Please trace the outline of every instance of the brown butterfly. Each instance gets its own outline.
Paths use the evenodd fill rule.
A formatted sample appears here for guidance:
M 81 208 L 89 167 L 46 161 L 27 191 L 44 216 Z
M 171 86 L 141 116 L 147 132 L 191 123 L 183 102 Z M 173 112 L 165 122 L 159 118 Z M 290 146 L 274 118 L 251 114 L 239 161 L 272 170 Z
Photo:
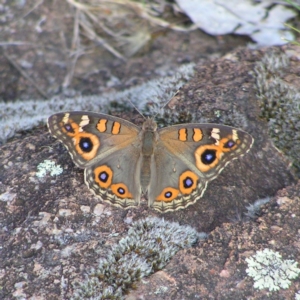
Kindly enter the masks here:
M 123 119 L 108 115 L 90 112 L 76 111 L 55 114 L 48 118 L 48 126 L 51 134 L 60 140 L 66 147 L 76 165 L 81 168 L 85 169 L 85 182 L 92 191 L 103 200 L 119 207 L 126 208 L 139 205 L 141 194 L 147 194 L 149 206 L 161 212 L 171 211 L 184 208 L 198 200 L 203 194 L 207 187 L 207 183 L 217 177 L 226 165 L 231 161 L 243 155 L 249 151 L 254 141 L 249 134 L 239 129 L 223 125 L 213 124 L 184 124 L 158 129 L 156 122 L 152 119 L 147 119 L 141 128 Z

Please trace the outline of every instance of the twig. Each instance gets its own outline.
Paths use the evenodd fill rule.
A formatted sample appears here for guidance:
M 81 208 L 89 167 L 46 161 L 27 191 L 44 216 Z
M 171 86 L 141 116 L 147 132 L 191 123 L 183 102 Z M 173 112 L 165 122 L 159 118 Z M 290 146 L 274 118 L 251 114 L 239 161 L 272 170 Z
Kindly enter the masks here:
M 92 26 L 87 20 L 82 12 L 81 13 L 81 20 L 79 21 L 82 28 L 85 30 L 85 34 L 88 38 L 101 45 L 115 56 L 124 61 L 126 61 L 125 57 L 111 46 L 109 43 L 95 33 L 95 32 L 92 28 Z
M 41 0 L 35 4 L 29 11 L 22 16 L 22 18 L 25 18 L 33 11 L 40 5 L 42 4 L 44 0 Z
M 72 52 L 75 48 L 77 52 L 69 54 L 68 59 L 68 71 L 63 82 L 62 86 L 65 88 L 69 86 L 73 78 L 74 74 L 75 66 L 80 55 L 81 55 L 85 52 L 83 51 L 77 51 L 80 47 L 79 34 L 79 10 L 80 9 L 76 8 L 76 12 L 74 20 L 73 37 L 71 46 Z M 67 46 L 65 42 L 65 50 L 67 50 Z M 73 60 L 72 56 L 74 56 Z
M 0 46 L 13 46 L 26 45 L 35 46 L 35 44 L 34 43 L 19 41 L 11 41 L 9 42 L 0 42 Z

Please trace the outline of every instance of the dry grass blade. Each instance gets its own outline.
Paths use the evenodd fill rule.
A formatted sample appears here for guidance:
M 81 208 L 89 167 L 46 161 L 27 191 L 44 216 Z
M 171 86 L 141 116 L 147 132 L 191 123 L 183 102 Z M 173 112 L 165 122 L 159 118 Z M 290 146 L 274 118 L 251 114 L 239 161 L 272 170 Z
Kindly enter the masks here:
M 66 75 L 62 85 L 64 88 L 68 87 L 70 85 L 74 75 L 74 72 L 77 61 L 80 56 L 86 53 L 84 49 L 82 49 L 80 44 L 79 27 L 79 13 L 80 13 L 79 9 L 76 9 L 76 12 L 74 20 L 73 36 L 72 41 L 71 47 L 72 51 L 69 55 L 68 64 L 68 70 L 67 75 Z M 67 47 L 65 42 L 64 44 L 65 45 L 65 49 L 67 52 Z
M 124 61 L 126 60 L 125 57 L 116 50 L 106 41 L 98 35 L 97 34 L 94 30 L 93 26 L 92 25 L 88 20 L 83 12 L 80 12 L 80 16 L 79 21 L 80 26 L 85 30 L 83 34 L 89 38 L 91 40 L 95 41 L 96 43 L 101 45 L 111 53 L 115 56 Z
M 65 0 L 71 5 L 81 11 L 81 15 L 85 15 L 86 18 L 81 17 L 80 25 L 83 29 L 85 36 L 94 41 L 98 42 L 109 51 L 119 58 L 125 58 L 115 49 L 118 47 L 124 48 L 124 43 L 128 45 L 125 49 L 125 53 L 129 54 L 129 56 L 134 54 L 151 40 L 153 36 L 149 30 L 150 26 L 159 27 L 178 31 L 185 32 L 197 29 L 195 24 L 188 26 L 180 26 L 174 22 L 170 22 L 164 19 L 164 12 L 167 7 L 172 8 L 175 14 L 179 12 L 183 15 L 179 8 L 175 5 L 163 0 L 159 4 L 145 2 L 141 3 L 130 0 L 90 0 L 85 3 L 73 0 Z M 114 46 L 106 40 L 111 37 L 117 42 Z M 100 38 L 98 30 L 103 33 Z M 177 23 L 182 21 L 182 17 L 180 21 L 176 18 Z M 105 40 L 103 35 L 108 36 Z M 86 22 L 88 18 L 91 22 Z

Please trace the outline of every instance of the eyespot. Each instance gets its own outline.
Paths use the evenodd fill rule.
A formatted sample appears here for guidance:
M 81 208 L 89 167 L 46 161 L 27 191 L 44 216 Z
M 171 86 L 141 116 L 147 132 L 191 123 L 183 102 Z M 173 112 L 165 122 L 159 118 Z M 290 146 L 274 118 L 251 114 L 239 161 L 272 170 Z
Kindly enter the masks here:
M 216 150 L 212 149 L 206 149 L 201 155 L 201 162 L 206 165 L 209 165 L 215 161 L 216 157 Z
M 197 188 L 198 180 L 198 176 L 194 173 L 190 171 L 186 171 L 182 173 L 179 178 L 179 189 L 182 194 L 189 194 Z
M 112 184 L 111 187 L 112 192 L 118 197 L 123 198 L 121 199 L 129 198 L 133 198 L 132 194 L 130 193 L 126 185 L 122 183 L 117 183 L 119 184 Z
M 108 180 L 109 176 L 107 172 L 106 171 L 102 171 L 98 176 L 99 180 L 104 183 L 106 183 Z
M 228 138 L 224 138 L 220 141 L 223 145 L 223 150 L 224 152 L 228 152 L 236 149 L 240 143 L 241 141 L 239 139 L 235 140 L 230 136 Z
M 61 122 L 59 124 L 62 129 L 63 133 L 67 134 L 67 135 L 72 137 L 76 135 L 78 132 L 79 127 L 78 124 L 77 124 L 70 119 L 69 118 L 67 123 Z
M 230 140 L 229 140 L 224 144 L 224 148 L 231 148 L 235 146 L 236 145 L 234 141 Z
M 94 179 L 97 184 L 102 188 L 108 188 L 111 184 L 113 177 L 113 171 L 108 166 L 104 165 L 102 166 L 100 166 L 94 169 Z
M 67 123 L 69 124 L 65 124 L 64 127 L 67 132 L 70 133 L 74 134 L 75 132 L 71 125 L 72 124 Z
M 221 146 L 211 145 L 207 145 L 209 146 L 201 146 L 197 148 L 194 154 L 197 168 L 202 172 L 206 172 L 217 165 L 219 162 L 223 154 Z
M 78 133 L 74 135 L 73 140 L 77 153 L 81 155 L 85 160 L 90 160 L 94 158 L 96 156 L 98 148 L 100 147 L 100 141 L 97 136 L 94 135 L 86 132 L 82 132 L 84 133 Z
M 164 188 L 162 192 L 160 194 L 156 199 L 158 201 L 160 201 L 169 202 L 173 200 L 178 196 L 179 192 L 180 191 L 176 189 L 171 187 L 166 187 L 168 188 Z
M 93 144 L 90 138 L 88 137 L 82 137 L 84 138 L 80 138 L 79 145 L 80 149 L 84 152 L 88 153 L 88 152 L 92 151 L 93 147 Z

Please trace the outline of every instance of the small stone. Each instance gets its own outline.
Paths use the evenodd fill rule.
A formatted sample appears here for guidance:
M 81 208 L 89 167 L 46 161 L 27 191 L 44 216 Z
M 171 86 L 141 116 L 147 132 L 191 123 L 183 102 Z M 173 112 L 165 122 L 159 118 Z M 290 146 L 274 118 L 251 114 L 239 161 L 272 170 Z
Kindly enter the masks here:
M 102 204 L 97 204 L 94 209 L 93 211 L 94 215 L 99 216 L 103 214 L 104 209 L 104 205 Z
M 84 213 L 90 213 L 90 208 L 91 207 L 87 206 L 81 205 L 83 206 L 80 206 L 81 211 Z

